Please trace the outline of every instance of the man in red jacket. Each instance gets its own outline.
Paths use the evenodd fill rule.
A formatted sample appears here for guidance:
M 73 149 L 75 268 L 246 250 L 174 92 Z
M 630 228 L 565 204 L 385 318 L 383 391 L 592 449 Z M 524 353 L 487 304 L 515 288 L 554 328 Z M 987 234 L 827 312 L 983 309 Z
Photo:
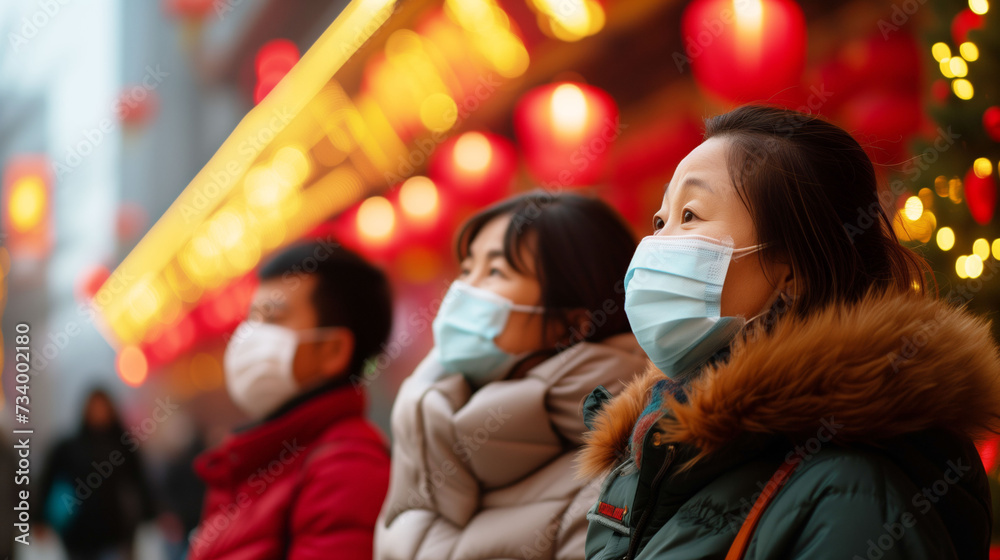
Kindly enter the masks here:
M 227 346 L 224 365 L 227 389 L 233 401 L 255 421 L 197 458 L 194 466 L 208 487 L 201 523 L 191 537 L 189 558 L 239 560 L 288 558 L 296 560 L 319 558 L 371 560 L 374 525 L 388 487 L 389 457 L 382 435 L 364 418 L 365 396 L 350 380 L 384 344 L 391 328 L 391 295 L 385 275 L 353 253 L 333 244 L 318 242 L 293 247 L 263 266 L 248 320 L 237 328 Z

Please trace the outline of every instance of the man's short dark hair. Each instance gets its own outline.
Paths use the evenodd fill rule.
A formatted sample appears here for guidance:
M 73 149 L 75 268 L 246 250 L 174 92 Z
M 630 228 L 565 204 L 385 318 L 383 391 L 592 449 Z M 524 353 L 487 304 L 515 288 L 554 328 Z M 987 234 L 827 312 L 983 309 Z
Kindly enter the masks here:
M 262 280 L 291 277 L 298 274 L 314 276 L 318 279 L 311 299 L 317 314 L 318 327 L 341 326 L 351 329 L 355 339 L 355 349 L 349 367 L 351 372 L 360 372 L 365 361 L 379 352 L 389 336 L 392 324 L 392 298 L 389 283 L 384 273 L 355 253 L 334 242 L 325 241 L 296 244 L 280 253 L 260 268 L 257 276 Z

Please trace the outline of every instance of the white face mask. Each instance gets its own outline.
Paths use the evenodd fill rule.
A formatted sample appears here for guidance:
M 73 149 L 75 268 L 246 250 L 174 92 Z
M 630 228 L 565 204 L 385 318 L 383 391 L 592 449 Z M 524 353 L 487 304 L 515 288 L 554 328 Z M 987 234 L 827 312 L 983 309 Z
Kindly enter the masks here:
M 255 419 L 263 418 L 278 408 L 297 394 L 300 388 L 293 375 L 293 360 L 300 343 L 321 337 L 333 328 L 322 328 L 299 331 L 273 324 L 243 322 L 236 329 L 226 348 L 224 359 L 224 370 L 227 390 L 234 403 L 247 414 Z

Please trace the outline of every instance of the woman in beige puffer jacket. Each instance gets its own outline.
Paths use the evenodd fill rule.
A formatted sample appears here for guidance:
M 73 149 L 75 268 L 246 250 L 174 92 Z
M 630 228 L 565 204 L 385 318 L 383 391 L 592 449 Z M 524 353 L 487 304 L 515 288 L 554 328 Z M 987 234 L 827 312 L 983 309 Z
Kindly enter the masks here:
M 532 193 L 497 205 L 470 219 L 457 238 L 462 274 L 446 295 L 434 324 L 435 348 L 401 387 L 392 412 L 393 455 L 390 489 L 375 532 L 377 560 L 583 559 L 587 512 L 596 500 L 598 489 L 575 478 L 573 462 L 586 429 L 581 411 L 584 399 L 598 386 L 615 395 L 623 382 L 644 369 L 647 361 L 630 330 L 623 309 L 622 279 L 635 244 L 630 232 L 613 210 L 600 201 L 575 195 Z

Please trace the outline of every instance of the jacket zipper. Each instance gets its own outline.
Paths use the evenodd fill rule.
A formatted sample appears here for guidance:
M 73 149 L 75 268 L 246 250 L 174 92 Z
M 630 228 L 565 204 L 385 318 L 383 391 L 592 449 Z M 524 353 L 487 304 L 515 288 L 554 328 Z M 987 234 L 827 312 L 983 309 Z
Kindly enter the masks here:
M 667 454 L 652 482 L 650 490 L 652 494 L 650 501 L 647 503 L 633 532 L 626 555 L 623 560 L 634 560 L 637 550 L 642 539 L 642 534 L 654 508 L 658 499 L 658 489 L 666 472 L 673 461 L 676 449 L 674 443 L 667 448 Z

